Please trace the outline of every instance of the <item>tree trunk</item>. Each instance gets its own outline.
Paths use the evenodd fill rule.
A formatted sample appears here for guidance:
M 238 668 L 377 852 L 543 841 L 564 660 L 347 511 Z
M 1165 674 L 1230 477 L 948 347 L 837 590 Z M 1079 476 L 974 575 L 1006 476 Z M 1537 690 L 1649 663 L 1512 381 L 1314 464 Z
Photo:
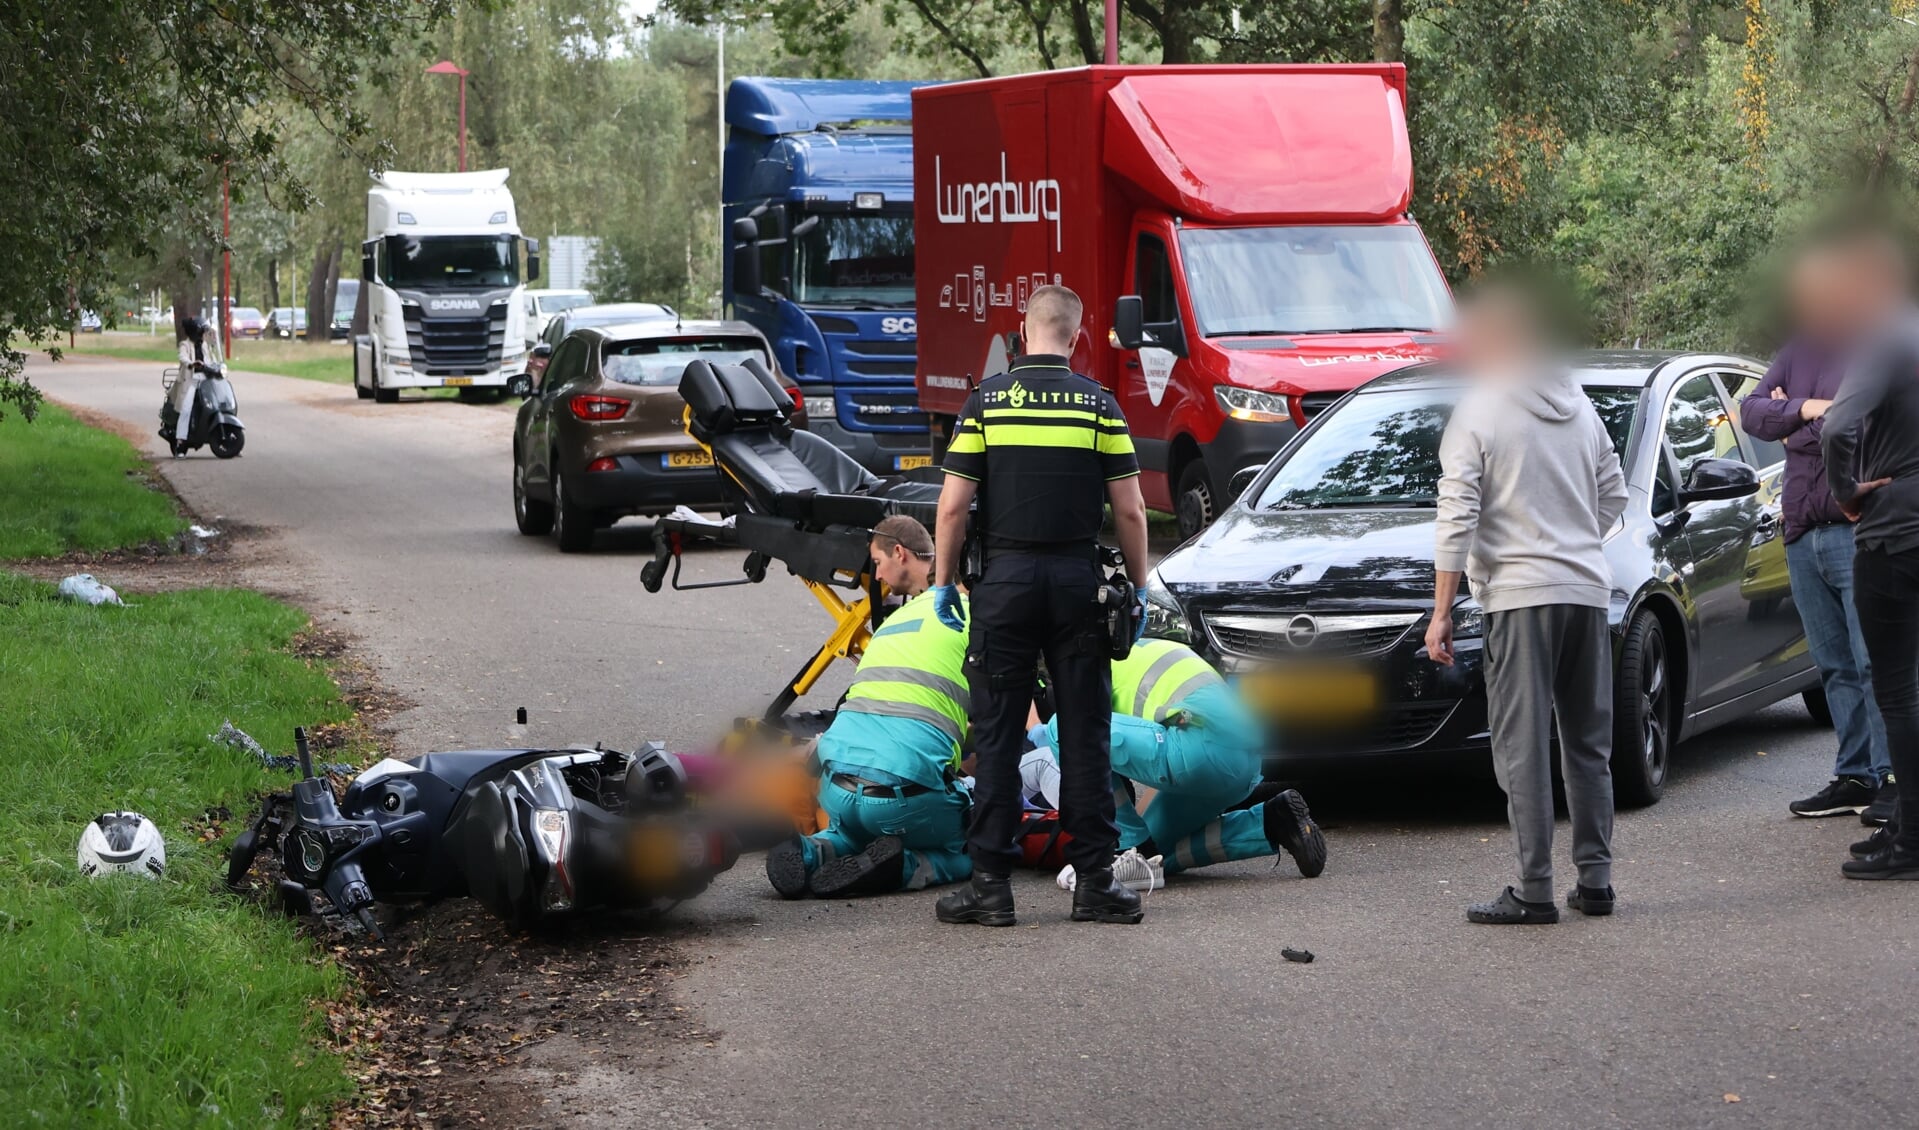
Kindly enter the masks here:
M 336 242 L 332 246 L 325 286 L 323 306 L 325 310 L 323 325 L 326 327 L 329 339 L 334 313 L 338 299 L 338 284 L 343 254 L 340 244 Z
M 267 264 L 266 280 L 267 300 L 267 307 L 269 311 L 280 307 L 280 288 L 278 274 L 278 257 L 269 257 Z
M 180 325 L 190 316 L 195 316 L 199 313 L 200 299 L 199 289 L 197 282 L 175 281 L 166 287 L 167 300 L 174 310 L 173 336 L 176 343 L 185 337 Z
M 1091 6 L 1101 0 L 1071 0 L 1072 22 L 1075 42 L 1086 65 L 1097 65 L 1104 61 L 1103 31 L 1096 35 L 1091 16 Z
M 1404 0 L 1374 0 L 1374 27 L 1373 44 L 1374 60 L 1380 62 L 1404 62 Z
M 328 283 L 338 251 L 338 244 L 335 240 L 323 243 L 317 251 L 309 279 L 306 299 L 308 334 L 307 341 L 314 344 L 323 343 L 329 340 L 331 321 L 331 292 Z
M 1882 186 L 1891 158 L 1893 148 L 1899 137 L 1905 133 L 1915 105 L 1915 100 L 1919 98 L 1919 48 L 1915 48 L 1907 60 L 1905 83 L 1897 105 L 1887 116 L 1886 133 L 1879 143 L 1866 180 L 1867 188 L 1876 190 Z

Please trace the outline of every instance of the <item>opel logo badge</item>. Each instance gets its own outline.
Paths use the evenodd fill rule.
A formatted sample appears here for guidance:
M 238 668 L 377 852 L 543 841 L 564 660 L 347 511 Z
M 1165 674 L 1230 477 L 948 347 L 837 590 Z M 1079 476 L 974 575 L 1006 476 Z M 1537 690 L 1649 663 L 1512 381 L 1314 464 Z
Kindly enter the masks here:
M 1295 616 L 1287 625 L 1285 636 L 1288 644 L 1296 648 L 1304 648 L 1310 646 L 1319 633 L 1319 626 L 1314 616 L 1303 614 Z

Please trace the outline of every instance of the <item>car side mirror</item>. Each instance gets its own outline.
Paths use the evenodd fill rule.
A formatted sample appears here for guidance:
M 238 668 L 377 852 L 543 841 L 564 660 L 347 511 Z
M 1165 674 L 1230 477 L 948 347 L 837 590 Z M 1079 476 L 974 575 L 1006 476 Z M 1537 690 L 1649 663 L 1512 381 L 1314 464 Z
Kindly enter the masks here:
M 1228 481 L 1227 492 L 1229 499 L 1236 500 L 1245 494 L 1260 473 L 1264 469 L 1264 465 L 1255 465 L 1242 468 L 1234 473 Z
M 1703 458 L 1693 463 L 1687 472 L 1684 484 L 1679 493 L 1680 502 L 1685 503 L 1743 498 L 1757 493 L 1760 485 L 1757 472 L 1753 467 L 1739 460 L 1722 458 Z
M 542 341 L 535 345 L 531 351 L 531 357 L 550 358 L 553 352 L 553 347 L 550 342 Z

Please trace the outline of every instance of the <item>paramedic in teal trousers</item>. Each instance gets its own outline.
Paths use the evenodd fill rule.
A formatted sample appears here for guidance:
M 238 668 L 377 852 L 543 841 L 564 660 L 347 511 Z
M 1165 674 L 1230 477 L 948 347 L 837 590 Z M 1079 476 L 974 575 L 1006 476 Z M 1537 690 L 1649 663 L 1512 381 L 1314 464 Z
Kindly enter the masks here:
M 797 836 L 767 853 L 766 870 L 772 884 L 783 897 L 838 897 L 918 889 L 967 879 L 973 868 L 964 848 L 968 797 L 958 775 L 958 761 L 966 731 L 969 703 L 964 661 L 968 636 L 941 624 L 927 591 L 934 546 L 928 530 L 908 516 L 890 516 L 877 524 L 869 546 L 877 577 L 893 592 L 911 597 L 886 617 L 864 648 L 853 682 L 816 750 L 821 769 L 819 804 L 831 821 L 824 831 L 808 837 Z
M 1187 646 L 1168 640 L 1144 639 L 1112 667 L 1113 708 L 1111 750 L 1122 855 L 1115 865 L 1115 877 L 1138 891 L 1163 885 L 1163 873 L 1287 851 L 1307 878 L 1319 876 L 1326 862 L 1326 843 L 1299 792 L 1289 789 L 1261 804 L 1232 811 L 1224 810 L 1246 799 L 1260 780 L 1264 730 L 1214 668 Z M 1136 809 L 1119 777 L 1157 790 L 1143 814 Z M 1051 722 L 1030 732 L 1036 746 L 1048 753 L 1057 749 L 1057 727 Z M 1071 886 L 1070 866 L 1060 874 L 1061 886 Z

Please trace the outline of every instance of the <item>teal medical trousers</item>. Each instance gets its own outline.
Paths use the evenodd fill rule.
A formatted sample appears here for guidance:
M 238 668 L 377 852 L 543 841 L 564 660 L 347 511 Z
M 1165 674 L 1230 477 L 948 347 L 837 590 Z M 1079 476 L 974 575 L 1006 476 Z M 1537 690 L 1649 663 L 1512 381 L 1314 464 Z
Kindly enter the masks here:
M 1176 727 L 1117 713 L 1111 720 L 1111 756 L 1115 779 L 1116 821 L 1120 829 L 1121 850 L 1138 846 L 1150 838 L 1163 856 L 1165 871 L 1172 872 L 1228 861 L 1273 855 L 1276 850 L 1264 833 L 1264 805 L 1228 812 L 1222 810 L 1247 798 L 1260 779 L 1258 754 L 1208 732 L 1204 725 Z M 1121 777 L 1154 789 L 1157 793 L 1141 815 L 1128 796 Z M 1048 736 L 1057 738 L 1049 722 Z
M 808 874 L 836 856 L 859 852 L 883 835 L 899 836 L 905 846 L 903 889 L 912 890 L 968 879 L 972 873 L 972 862 L 965 849 L 967 799 L 958 785 L 907 797 L 869 797 L 842 787 L 831 780 L 835 772 L 896 785 L 901 778 L 854 766 L 827 764 L 821 783 L 818 802 L 831 821 L 825 830 L 801 841 Z

